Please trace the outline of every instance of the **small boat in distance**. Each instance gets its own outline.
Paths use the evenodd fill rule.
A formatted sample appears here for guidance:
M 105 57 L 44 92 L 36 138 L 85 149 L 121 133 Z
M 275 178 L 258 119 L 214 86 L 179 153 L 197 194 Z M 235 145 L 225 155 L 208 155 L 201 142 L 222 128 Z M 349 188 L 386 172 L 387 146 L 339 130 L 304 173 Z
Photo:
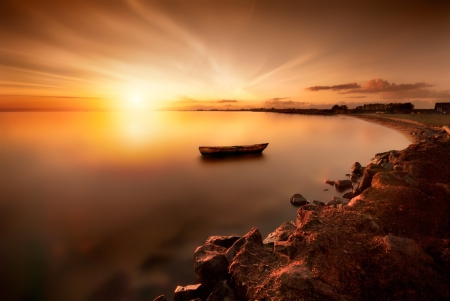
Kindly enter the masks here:
M 233 155 L 248 154 L 261 153 L 268 145 L 268 143 L 263 143 L 261 144 L 248 145 L 234 146 L 200 146 L 199 149 L 201 154 L 205 156 L 220 156 Z

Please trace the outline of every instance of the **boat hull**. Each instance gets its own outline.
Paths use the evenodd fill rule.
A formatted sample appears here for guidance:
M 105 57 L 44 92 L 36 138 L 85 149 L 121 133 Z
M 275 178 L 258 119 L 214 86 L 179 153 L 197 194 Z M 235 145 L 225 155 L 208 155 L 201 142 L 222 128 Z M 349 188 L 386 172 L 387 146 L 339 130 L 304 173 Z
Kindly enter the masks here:
M 247 145 L 235 146 L 203 146 L 199 147 L 200 153 L 205 156 L 225 156 L 230 155 L 251 154 L 260 153 L 267 147 L 268 143 L 264 143 L 262 144 Z

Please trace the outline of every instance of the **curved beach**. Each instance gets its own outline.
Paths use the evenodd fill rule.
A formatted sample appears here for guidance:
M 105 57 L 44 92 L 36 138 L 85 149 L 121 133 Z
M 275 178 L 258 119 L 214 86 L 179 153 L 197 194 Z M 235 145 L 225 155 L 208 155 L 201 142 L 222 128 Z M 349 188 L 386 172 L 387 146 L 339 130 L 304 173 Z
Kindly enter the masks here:
M 437 135 L 444 133 L 443 129 L 439 127 L 434 127 L 425 125 L 418 122 L 396 118 L 387 117 L 383 116 L 381 117 L 374 114 L 357 114 L 353 115 L 344 115 L 358 118 L 364 120 L 382 125 L 393 129 L 401 133 L 407 137 L 411 142 L 418 142 L 425 139 L 430 139 Z

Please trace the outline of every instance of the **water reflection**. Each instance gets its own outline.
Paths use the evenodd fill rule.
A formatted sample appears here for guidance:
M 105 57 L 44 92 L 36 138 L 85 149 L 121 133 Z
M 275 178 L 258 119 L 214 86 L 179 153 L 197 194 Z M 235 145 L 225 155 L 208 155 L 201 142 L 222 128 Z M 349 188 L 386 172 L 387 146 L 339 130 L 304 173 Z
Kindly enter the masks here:
M 325 179 L 345 179 L 351 165 L 356 161 L 365 164 L 375 153 L 391 149 L 402 149 L 408 145 L 408 140 L 395 131 L 352 118 L 274 114 L 269 113 L 181 112 L 135 112 L 127 113 L 0 113 L 0 171 L 0 295 L 6 300 L 36 299 L 47 300 L 85 300 L 91 296 L 107 296 L 112 283 L 122 287 L 121 293 L 149 299 L 163 293 L 170 295 L 177 284 L 186 285 L 195 281 L 192 259 L 194 249 L 210 235 L 242 235 L 255 226 L 265 235 L 285 221 L 296 219 L 296 208 L 291 206 L 288 199 L 295 193 L 324 202 L 342 194 L 324 183 Z M 208 158 L 201 156 L 198 149 L 200 145 L 244 145 L 257 141 L 266 141 L 271 144 L 262 154 L 236 157 Z
M 260 153 L 257 153 L 253 154 L 238 154 L 234 155 L 218 156 L 199 156 L 200 162 L 204 164 L 222 164 L 234 162 L 256 161 L 261 161 L 265 159 L 264 154 Z

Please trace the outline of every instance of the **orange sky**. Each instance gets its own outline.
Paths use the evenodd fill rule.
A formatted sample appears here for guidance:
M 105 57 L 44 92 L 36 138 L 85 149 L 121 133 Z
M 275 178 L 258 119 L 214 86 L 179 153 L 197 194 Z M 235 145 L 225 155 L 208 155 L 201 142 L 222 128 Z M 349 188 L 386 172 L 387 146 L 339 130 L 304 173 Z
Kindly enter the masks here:
M 163 0 L 155 1 L 133 0 L 3 0 L 0 7 L 0 110 L 24 110 L 161 109 L 231 108 L 266 107 L 330 108 L 334 104 L 346 103 L 349 107 L 372 102 L 413 102 L 417 108 L 433 108 L 435 102 L 450 101 L 450 1 L 384 1 L 369 1 L 201 0 Z

